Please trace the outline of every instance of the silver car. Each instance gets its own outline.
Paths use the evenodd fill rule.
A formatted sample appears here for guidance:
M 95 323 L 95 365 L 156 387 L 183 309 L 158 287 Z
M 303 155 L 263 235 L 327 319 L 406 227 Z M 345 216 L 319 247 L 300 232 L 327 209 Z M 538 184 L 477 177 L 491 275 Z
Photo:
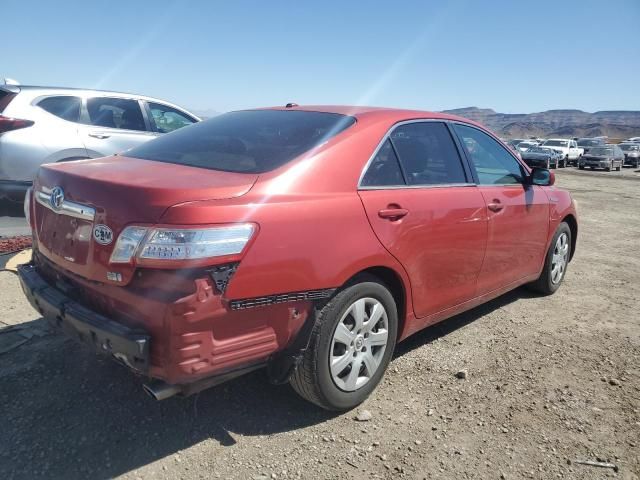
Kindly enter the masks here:
M 13 82 L 8 83 L 0 80 L 0 198 L 21 201 L 41 164 L 101 157 L 124 151 L 166 133 L 199 121 L 198 117 L 182 108 L 164 101 L 144 96 L 103 91 L 50 87 L 20 86 Z

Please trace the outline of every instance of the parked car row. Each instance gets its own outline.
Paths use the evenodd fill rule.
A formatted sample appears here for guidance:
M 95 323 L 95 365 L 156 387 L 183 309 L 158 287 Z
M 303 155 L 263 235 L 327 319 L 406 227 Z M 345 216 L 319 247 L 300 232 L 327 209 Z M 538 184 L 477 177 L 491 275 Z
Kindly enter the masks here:
M 41 164 L 102 157 L 121 152 L 142 144 L 158 136 L 199 121 L 197 116 L 178 106 L 152 97 L 104 91 L 51 87 L 23 86 L 14 81 L 0 81 L 0 199 L 22 201 Z
M 555 168 L 561 168 L 574 165 L 581 169 L 589 168 L 593 169 L 601 168 L 607 171 L 620 170 L 624 165 L 640 168 L 640 137 L 632 137 L 617 145 L 606 143 L 606 137 L 572 139 L 564 138 L 538 139 L 513 139 L 506 142 L 508 146 L 522 158 L 530 167 Z

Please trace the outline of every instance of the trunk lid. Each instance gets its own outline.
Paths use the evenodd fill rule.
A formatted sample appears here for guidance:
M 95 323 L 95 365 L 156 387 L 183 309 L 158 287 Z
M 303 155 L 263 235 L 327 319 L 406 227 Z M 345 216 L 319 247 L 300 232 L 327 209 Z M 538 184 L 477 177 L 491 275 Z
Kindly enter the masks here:
M 45 165 L 40 169 L 34 185 L 34 224 L 40 252 L 55 263 L 76 274 L 91 280 L 122 285 L 130 281 L 134 269 L 128 266 L 109 265 L 109 259 L 118 236 L 124 227 L 129 224 L 152 225 L 159 222 L 164 212 L 173 205 L 185 202 L 233 198 L 246 194 L 258 178 L 257 174 L 232 173 L 119 156 L 97 159 Z M 52 195 L 60 201 L 60 192 L 64 200 L 58 207 L 51 204 Z M 215 223 L 215 219 L 203 219 L 201 223 Z

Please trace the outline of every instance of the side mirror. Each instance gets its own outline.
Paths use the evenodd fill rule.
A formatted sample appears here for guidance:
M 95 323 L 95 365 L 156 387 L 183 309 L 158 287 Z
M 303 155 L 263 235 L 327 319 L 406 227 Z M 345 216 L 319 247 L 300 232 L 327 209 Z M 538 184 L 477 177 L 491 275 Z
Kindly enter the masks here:
M 555 173 L 547 169 L 543 168 L 534 167 L 531 172 L 530 176 L 528 177 L 530 185 L 546 186 L 550 186 L 555 184 Z

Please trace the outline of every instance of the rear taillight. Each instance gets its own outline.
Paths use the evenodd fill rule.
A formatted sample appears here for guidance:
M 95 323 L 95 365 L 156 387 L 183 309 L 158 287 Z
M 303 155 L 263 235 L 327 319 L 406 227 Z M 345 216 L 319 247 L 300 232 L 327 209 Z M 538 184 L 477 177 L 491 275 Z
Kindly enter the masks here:
M 203 228 L 152 228 L 136 226 L 126 227 L 119 236 L 110 259 L 110 263 L 130 263 L 134 262 L 141 265 L 182 263 L 192 261 L 200 261 L 212 258 L 233 256 L 241 254 L 256 230 L 255 225 L 248 223 L 242 223 Z
M 0 115 L 0 134 L 11 131 L 29 127 L 35 123 L 33 121 L 8 117 Z

